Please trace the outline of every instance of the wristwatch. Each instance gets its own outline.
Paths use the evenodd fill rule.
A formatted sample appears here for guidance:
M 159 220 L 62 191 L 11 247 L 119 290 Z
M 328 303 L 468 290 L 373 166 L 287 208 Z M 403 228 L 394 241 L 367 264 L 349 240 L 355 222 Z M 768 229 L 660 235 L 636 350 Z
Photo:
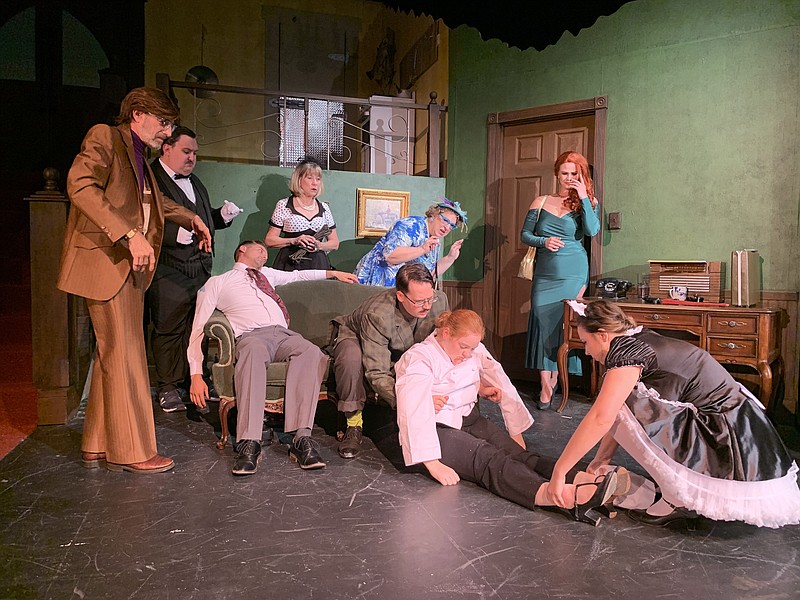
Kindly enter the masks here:
M 127 232 L 124 237 L 128 240 L 132 239 L 138 232 L 138 228 L 134 228 Z

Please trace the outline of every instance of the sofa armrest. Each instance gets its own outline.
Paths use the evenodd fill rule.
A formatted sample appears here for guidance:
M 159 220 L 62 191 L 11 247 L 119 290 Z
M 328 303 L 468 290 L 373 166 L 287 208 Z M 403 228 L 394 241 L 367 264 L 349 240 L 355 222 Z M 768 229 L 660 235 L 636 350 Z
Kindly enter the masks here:
M 234 354 L 235 342 L 233 330 L 228 320 L 221 311 L 215 309 L 204 328 L 204 332 L 206 336 L 217 341 L 219 352 L 217 360 L 211 367 L 211 373 L 214 386 L 221 397 L 234 397 Z

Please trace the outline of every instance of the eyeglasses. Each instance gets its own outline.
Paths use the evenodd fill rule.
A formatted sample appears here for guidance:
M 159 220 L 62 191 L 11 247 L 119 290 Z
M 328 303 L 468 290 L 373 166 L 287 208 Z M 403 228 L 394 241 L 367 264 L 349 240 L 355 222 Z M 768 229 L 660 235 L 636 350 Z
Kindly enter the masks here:
M 456 229 L 457 227 L 457 223 L 452 222 L 451 220 L 447 218 L 444 214 L 440 212 L 439 215 L 442 221 L 449 226 L 451 231 Z
M 156 119 L 161 128 L 169 128 L 171 132 L 177 126 L 171 121 L 165 118 L 156 115 L 151 113 L 146 113 Z
M 411 303 L 415 306 L 420 307 L 427 305 L 429 306 L 438 301 L 438 297 L 436 295 L 426 298 L 418 300 L 414 300 L 408 297 L 408 295 L 404 293 L 405 298 Z

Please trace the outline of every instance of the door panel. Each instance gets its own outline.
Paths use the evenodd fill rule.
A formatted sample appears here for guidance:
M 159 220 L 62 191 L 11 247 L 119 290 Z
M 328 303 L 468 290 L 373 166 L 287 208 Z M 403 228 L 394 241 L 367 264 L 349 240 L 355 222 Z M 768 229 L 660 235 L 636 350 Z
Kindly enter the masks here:
M 539 195 L 555 193 L 557 182 L 553 169 L 556 158 L 565 151 L 573 150 L 581 152 L 592 165 L 594 116 L 580 116 L 505 127 L 503 135 L 502 158 L 502 172 L 498 218 L 500 234 L 498 285 L 498 335 L 499 339 L 498 358 L 509 375 L 514 378 L 538 381 L 538 373 L 524 368 L 524 363 L 530 302 L 531 282 L 516 276 L 520 262 L 528 248 L 520 239 L 522 225 L 534 199 Z

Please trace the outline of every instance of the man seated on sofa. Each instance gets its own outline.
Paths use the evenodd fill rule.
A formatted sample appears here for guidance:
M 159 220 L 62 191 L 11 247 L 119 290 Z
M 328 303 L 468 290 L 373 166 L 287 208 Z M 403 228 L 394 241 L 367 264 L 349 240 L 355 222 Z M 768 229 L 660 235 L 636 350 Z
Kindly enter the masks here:
M 362 412 L 366 399 L 364 379 L 381 401 L 393 409 L 396 407 L 394 366 L 400 356 L 414 344 L 422 341 L 433 332 L 437 316 L 449 308 L 445 293 L 434 290 L 434 281 L 430 271 L 422 263 L 408 263 L 397 272 L 395 287 L 374 295 L 364 301 L 349 315 L 340 316 L 333 320 L 334 342 L 331 351 L 334 363 L 338 408 L 347 417 L 347 427 L 338 451 L 343 458 L 354 458 L 360 451 L 363 433 L 363 419 Z
M 355 275 L 338 271 L 311 270 L 288 272 L 265 268 L 267 249 L 262 241 L 244 241 L 233 254 L 236 262 L 230 271 L 210 278 L 197 294 L 197 306 L 187 353 L 191 376 L 190 397 L 195 405 L 204 409 L 209 390 L 202 376 L 204 358 L 201 346 L 205 324 L 215 309 L 219 309 L 231 324 L 236 340 L 236 361 L 234 379 L 237 395 L 237 454 L 232 470 L 233 475 L 249 475 L 255 473 L 260 456 L 267 368 L 272 361 L 288 361 L 285 395 L 285 431 L 295 433 L 288 455 L 304 469 L 324 469 L 325 465 L 310 437 L 326 360 L 319 348 L 288 328 L 290 317 L 284 304 L 274 290 L 274 286 L 302 280 L 316 280 L 332 278 L 349 283 L 356 283 Z

